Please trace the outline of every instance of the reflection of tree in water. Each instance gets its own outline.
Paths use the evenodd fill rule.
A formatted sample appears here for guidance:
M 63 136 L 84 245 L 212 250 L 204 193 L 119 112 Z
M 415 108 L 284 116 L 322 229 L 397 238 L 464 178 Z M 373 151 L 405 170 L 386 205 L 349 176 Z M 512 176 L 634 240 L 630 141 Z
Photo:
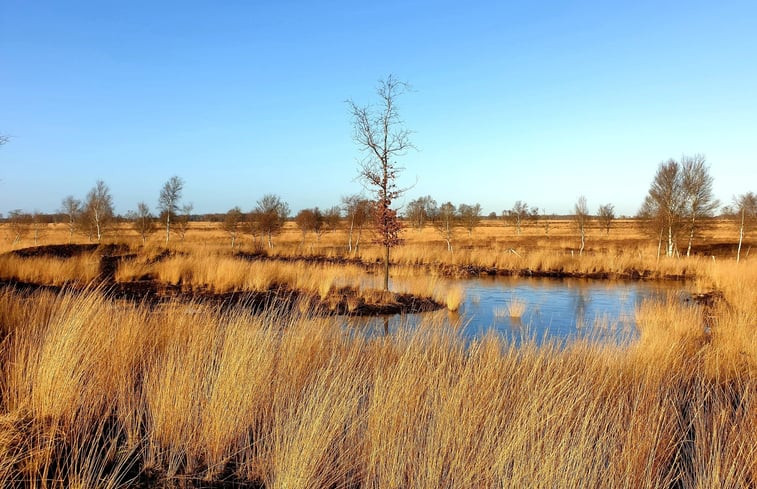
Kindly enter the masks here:
M 576 327 L 580 327 L 586 323 L 586 310 L 591 301 L 591 296 L 587 287 L 575 287 L 575 293 L 571 295 L 574 314 L 574 319 Z

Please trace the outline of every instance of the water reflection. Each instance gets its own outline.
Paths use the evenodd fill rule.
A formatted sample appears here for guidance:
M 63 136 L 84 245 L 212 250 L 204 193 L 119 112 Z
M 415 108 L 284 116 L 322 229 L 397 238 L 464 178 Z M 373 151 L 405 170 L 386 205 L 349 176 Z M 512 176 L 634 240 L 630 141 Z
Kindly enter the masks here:
M 587 338 L 603 341 L 625 342 L 636 336 L 634 311 L 644 299 L 664 299 L 668 294 L 675 293 L 683 286 L 679 284 L 621 281 L 597 281 L 576 279 L 503 278 L 499 277 L 455 281 L 465 289 L 466 298 L 458 313 L 443 310 L 420 314 L 367 318 L 344 318 L 346 326 L 371 334 L 390 334 L 399 327 L 421 327 L 425 324 L 450 326 L 465 338 L 472 339 L 493 331 L 518 344 L 526 338 L 535 340 Z M 522 313 L 512 313 L 513 302 L 523 305 Z

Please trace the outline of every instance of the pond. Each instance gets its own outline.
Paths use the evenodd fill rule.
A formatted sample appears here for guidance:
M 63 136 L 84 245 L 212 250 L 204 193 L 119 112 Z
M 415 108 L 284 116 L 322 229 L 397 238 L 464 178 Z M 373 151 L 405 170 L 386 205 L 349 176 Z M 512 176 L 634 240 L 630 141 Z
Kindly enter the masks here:
M 465 299 L 457 313 L 446 310 L 425 313 L 367 318 L 346 318 L 346 325 L 371 334 L 384 334 L 385 327 L 390 332 L 400 327 L 415 327 L 422 323 L 449 325 L 457 329 L 462 337 L 469 339 L 494 331 L 517 343 L 529 338 L 539 342 L 545 339 L 568 340 L 582 338 L 621 343 L 634 339 L 637 335 L 634 310 L 645 300 L 664 300 L 668 295 L 680 293 L 686 286 L 682 283 L 539 278 L 489 277 L 454 281 L 464 289 Z

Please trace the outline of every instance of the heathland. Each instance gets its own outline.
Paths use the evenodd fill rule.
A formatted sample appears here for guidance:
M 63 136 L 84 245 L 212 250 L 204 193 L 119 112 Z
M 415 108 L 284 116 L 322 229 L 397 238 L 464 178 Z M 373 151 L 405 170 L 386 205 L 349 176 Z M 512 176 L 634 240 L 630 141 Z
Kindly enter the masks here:
M 392 250 L 392 292 L 382 292 L 381 249 L 365 234 L 359 248 L 348 251 L 345 229 L 304 234 L 289 221 L 271 249 L 261 237 L 239 236 L 232 249 L 229 233 L 218 223 L 194 222 L 166 246 L 161 236 L 152 235 L 145 245 L 131 226 L 114 227 L 99 246 L 76 234 L 71 244 L 64 224 L 48 225 L 35 238 L 6 239 L 0 247 L 0 475 L 3 487 L 233 487 L 237 485 L 272 488 L 601 487 L 757 487 L 757 267 L 750 253 L 755 242 L 746 236 L 739 264 L 735 259 L 736 226 L 717 220 L 699 234 L 690 256 L 659 256 L 657 238 L 648 236 L 636 220 L 617 220 L 610 230 L 589 228 L 582 251 L 573 222 L 554 219 L 525 224 L 520 233 L 498 220 L 485 220 L 473 231 L 456 230 L 453 249 L 433 228 L 403 230 L 404 243 Z M 700 302 L 683 302 L 677 297 L 642 304 L 636 312 L 638 339 L 623 345 L 586 341 L 512 344 L 493 333 L 463 343 L 450 325 L 422 319 L 385 336 L 345 330 L 335 315 L 459 307 L 461 291 L 444 279 L 484 274 L 539 276 L 682 281 L 702 294 Z

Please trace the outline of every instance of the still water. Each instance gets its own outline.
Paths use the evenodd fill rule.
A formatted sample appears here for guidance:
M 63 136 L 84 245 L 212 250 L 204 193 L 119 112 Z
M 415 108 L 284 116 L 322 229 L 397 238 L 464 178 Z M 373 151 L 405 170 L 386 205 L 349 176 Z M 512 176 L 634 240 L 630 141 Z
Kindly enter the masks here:
M 348 318 L 344 321 L 352 328 L 372 334 L 383 334 L 386 327 L 390 333 L 398 328 L 413 328 L 423 324 L 452 326 L 465 338 L 471 339 L 492 331 L 496 332 L 517 343 L 527 338 L 540 342 L 546 339 L 568 340 L 582 338 L 622 343 L 636 337 L 635 309 L 645 300 L 663 300 L 670 295 L 678 295 L 685 286 L 680 283 L 672 283 L 575 279 L 528 278 L 499 277 L 462 280 L 453 282 L 463 287 L 465 298 L 459 311 L 454 313 L 446 310 L 415 314 L 367 318 Z M 518 318 L 518 310 L 511 314 L 511 309 L 523 309 Z

